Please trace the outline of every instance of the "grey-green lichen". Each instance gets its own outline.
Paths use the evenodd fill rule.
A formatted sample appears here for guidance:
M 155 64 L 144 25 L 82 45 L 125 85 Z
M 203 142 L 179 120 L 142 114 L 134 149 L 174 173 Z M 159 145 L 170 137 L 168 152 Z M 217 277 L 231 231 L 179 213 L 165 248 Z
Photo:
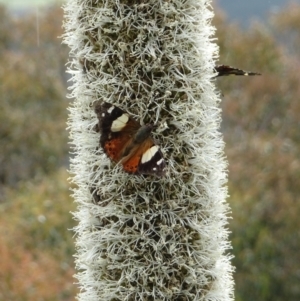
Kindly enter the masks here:
M 73 193 L 79 209 L 74 214 L 79 223 L 76 229 L 76 255 L 77 277 L 81 290 L 77 298 L 82 301 L 184 300 L 233 300 L 232 266 L 226 250 L 230 248 L 226 226 L 228 209 L 226 202 L 226 161 L 223 154 L 224 143 L 219 132 L 220 118 L 219 99 L 212 81 L 214 63 L 218 50 L 212 39 L 215 30 L 210 23 L 213 15 L 209 0 L 168 0 L 164 1 L 120 0 L 69 0 L 65 6 L 65 41 L 71 49 L 69 67 L 73 82 L 71 96 L 75 100 L 70 109 L 69 125 L 74 154 L 71 164 L 72 180 L 77 186 Z M 167 163 L 167 173 L 163 178 L 136 176 L 125 173 L 119 165 L 115 166 L 99 146 L 99 134 L 95 129 L 97 121 L 93 108 L 94 101 L 111 102 L 128 112 L 143 123 L 157 123 L 158 127 L 153 134 L 161 148 Z

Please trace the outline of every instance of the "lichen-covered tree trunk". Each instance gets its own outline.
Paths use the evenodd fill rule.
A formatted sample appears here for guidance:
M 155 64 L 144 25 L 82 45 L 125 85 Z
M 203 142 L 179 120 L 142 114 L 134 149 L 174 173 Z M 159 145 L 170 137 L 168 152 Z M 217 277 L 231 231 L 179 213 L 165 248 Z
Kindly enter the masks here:
M 232 300 L 233 296 L 232 267 L 226 250 L 230 247 L 226 225 L 228 208 L 226 204 L 226 163 L 223 152 L 224 144 L 219 130 L 220 118 L 219 99 L 212 81 L 214 62 L 219 50 L 212 40 L 214 29 L 210 23 L 213 15 L 210 0 L 170 0 L 166 1 L 150 0 L 69 0 L 65 6 L 65 41 L 71 49 L 70 69 L 73 79 L 72 94 L 74 102 L 70 109 L 69 125 L 74 151 L 71 166 L 73 181 L 77 186 L 73 193 L 78 206 L 75 216 L 78 221 L 76 242 L 77 250 L 76 259 L 77 277 L 81 291 L 78 297 L 80 301 L 133 300 Z M 100 133 L 96 130 L 98 121 L 93 106 L 96 101 L 110 103 L 121 108 L 143 123 L 157 123 L 153 136 L 160 146 L 166 162 L 166 174 L 162 177 L 127 174 L 120 164 L 114 164 L 99 145 Z

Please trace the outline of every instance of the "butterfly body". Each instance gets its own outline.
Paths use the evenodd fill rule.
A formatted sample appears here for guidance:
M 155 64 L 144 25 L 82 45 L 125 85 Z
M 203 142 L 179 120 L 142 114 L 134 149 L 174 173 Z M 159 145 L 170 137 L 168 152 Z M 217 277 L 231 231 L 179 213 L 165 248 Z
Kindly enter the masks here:
M 111 104 L 105 102 L 103 103 L 96 103 L 95 109 L 99 122 L 98 126 L 101 133 L 100 144 L 104 151 L 111 160 L 122 165 L 124 170 L 129 173 L 136 174 L 152 174 L 158 176 L 163 176 L 165 169 L 165 162 L 159 146 L 155 144 L 154 140 L 151 136 L 151 132 L 156 126 L 151 124 L 142 126 L 125 112 L 119 108 Z

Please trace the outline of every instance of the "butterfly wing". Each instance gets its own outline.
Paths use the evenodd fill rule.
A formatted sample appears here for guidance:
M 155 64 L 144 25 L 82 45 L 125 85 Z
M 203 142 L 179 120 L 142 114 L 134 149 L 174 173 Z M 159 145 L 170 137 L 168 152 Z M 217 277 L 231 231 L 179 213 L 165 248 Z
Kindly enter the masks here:
M 124 152 L 130 143 L 134 134 L 139 128 L 140 126 L 138 122 L 129 117 L 129 115 L 119 108 L 108 103 L 104 102 L 104 103 L 95 105 L 95 111 L 99 120 L 99 128 L 101 133 L 100 142 L 101 147 L 102 147 L 107 155 L 115 162 L 119 162 L 122 158 Z
M 155 144 L 152 138 L 149 138 L 133 149 L 128 157 L 124 160 L 122 160 L 123 167 L 125 171 L 129 173 L 149 175 L 163 176 L 165 172 L 165 161 L 162 153 L 159 146 Z
M 249 72 L 236 68 L 226 65 L 217 65 L 219 66 L 215 66 L 215 68 L 214 68 L 217 73 L 216 77 L 232 75 L 249 76 L 257 75 L 261 75 L 260 73 L 250 72 Z
M 154 126 L 145 126 L 141 127 L 139 123 L 122 110 L 114 105 L 105 102 L 103 103 L 97 102 L 95 105 L 95 111 L 99 120 L 99 124 L 98 127 L 101 133 L 100 144 L 110 159 L 117 163 L 120 162 L 126 172 L 133 174 L 151 174 L 159 176 L 163 175 L 165 171 L 165 162 L 159 146 L 156 145 L 150 135 L 151 130 Z

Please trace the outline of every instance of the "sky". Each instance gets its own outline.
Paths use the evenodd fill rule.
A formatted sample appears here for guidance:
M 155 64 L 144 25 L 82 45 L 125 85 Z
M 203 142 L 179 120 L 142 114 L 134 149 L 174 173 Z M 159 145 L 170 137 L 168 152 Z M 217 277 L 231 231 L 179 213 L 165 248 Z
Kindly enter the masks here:
M 222 10 L 226 12 L 229 21 L 232 21 L 240 23 L 244 25 L 249 25 L 252 20 L 258 20 L 263 21 L 268 14 L 269 13 L 275 13 L 282 8 L 292 2 L 300 3 L 300 0 L 296 0 L 292 1 L 288 0 L 214 0 Z

